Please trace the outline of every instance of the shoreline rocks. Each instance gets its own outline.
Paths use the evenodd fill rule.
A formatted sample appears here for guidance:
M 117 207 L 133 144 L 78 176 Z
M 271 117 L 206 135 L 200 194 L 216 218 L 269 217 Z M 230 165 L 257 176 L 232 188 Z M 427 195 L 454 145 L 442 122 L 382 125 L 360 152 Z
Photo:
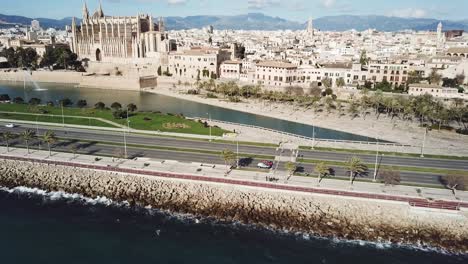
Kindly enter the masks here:
M 239 221 L 246 224 L 255 224 L 271 228 L 289 230 L 295 232 L 303 232 L 325 237 L 335 237 L 353 240 L 364 240 L 377 242 L 388 241 L 395 243 L 414 244 L 439 248 L 460 253 L 468 253 L 468 219 L 462 215 L 413 210 L 407 205 L 398 203 L 344 198 L 333 196 L 323 196 L 258 189 L 239 186 L 193 182 L 152 177 L 120 174 L 61 166 L 39 164 L 18 161 L 0 160 L 0 185 L 10 188 L 23 186 L 51 191 L 61 191 L 80 194 L 93 198 L 104 196 L 116 201 L 128 201 L 131 205 L 148 206 L 165 210 L 231 221 Z

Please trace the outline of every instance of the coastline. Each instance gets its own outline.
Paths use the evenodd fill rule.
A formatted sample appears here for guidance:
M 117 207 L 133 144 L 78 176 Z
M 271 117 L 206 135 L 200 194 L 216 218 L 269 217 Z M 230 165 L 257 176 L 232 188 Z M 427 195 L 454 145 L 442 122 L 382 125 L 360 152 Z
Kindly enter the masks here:
M 247 224 L 255 224 L 273 229 L 307 233 L 319 236 L 345 239 L 420 245 L 445 249 L 453 252 L 464 253 L 468 252 L 468 222 L 465 216 L 446 212 L 417 210 L 401 203 L 338 197 L 332 196 L 307 194 L 285 191 L 276 191 L 223 184 L 207 183 L 119 173 L 115 173 L 54 165 L 39 166 L 32 162 L 3 160 L 0 164 L 0 185 L 9 188 L 22 186 L 50 191 L 62 191 L 68 193 L 76 193 L 90 198 L 105 197 L 118 202 L 126 202 L 143 207 L 149 206 L 174 212 L 214 218 L 229 221 L 237 221 Z

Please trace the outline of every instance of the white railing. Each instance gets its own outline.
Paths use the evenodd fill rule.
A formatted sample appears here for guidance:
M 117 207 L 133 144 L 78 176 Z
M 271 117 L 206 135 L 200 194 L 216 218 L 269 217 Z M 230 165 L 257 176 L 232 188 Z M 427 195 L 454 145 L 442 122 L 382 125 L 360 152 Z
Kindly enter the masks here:
M 237 123 L 227 121 L 212 119 L 197 117 L 187 117 L 187 119 L 193 119 L 205 121 L 209 122 L 209 121 L 226 124 L 238 126 L 252 128 L 272 132 L 300 139 L 318 142 L 344 143 L 354 144 L 367 145 L 378 145 L 383 146 L 404 147 L 415 147 L 413 146 L 394 143 L 382 142 L 360 141 L 332 139 L 316 138 L 309 137 L 278 130 L 273 129 L 269 128 L 252 125 Z

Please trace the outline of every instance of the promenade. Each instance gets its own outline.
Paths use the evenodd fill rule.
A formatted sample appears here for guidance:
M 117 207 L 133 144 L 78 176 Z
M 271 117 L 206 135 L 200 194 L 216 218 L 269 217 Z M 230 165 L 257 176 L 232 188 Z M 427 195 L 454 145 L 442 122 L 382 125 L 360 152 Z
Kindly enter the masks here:
M 441 210 L 454 213 L 460 213 L 465 215 L 468 210 L 468 192 L 458 191 L 455 197 L 450 190 L 405 186 L 385 186 L 378 183 L 356 182 L 351 186 L 348 181 L 324 178 L 318 187 L 317 177 L 305 177 L 293 176 L 288 179 L 288 175 L 284 172 L 278 172 L 274 174 L 254 171 L 236 170 L 228 171 L 225 165 L 215 164 L 187 163 L 170 160 L 163 160 L 144 158 L 138 158 L 130 160 L 90 155 L 76 155 L 69 153 L 55 152 L 49 157 L 49 151 L 31 150 L 29 155 L 25 149 L 12 147 L 8 153 L 5 147 L 0 147 L 0 158 L 4 159 L 28 161 L 43 164 L 52 164 L 91 169 L 147 176 L 196 181 L 218 184 L 240 185 L 244 187 L 269 189 L 273 191 L 288 191 L 306 193 L 314 195 L 336 195 L 352 199 L 373 199 L 385 202 L 392 202 L 405 203 L 417 210 Z

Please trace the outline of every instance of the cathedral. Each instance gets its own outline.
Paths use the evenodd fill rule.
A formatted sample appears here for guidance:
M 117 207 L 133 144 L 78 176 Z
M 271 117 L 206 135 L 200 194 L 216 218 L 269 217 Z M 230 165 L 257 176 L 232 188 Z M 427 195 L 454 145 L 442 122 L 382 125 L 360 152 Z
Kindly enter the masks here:
M 71 49 L 82 59 L 86 58 L 92 61 L 118 63 L 151 62 L 160 65 L 168 53 L 175 44 L 168 39 L 168 35 L 165 31 L 164 23 L 161 18 L 155 24 L 151 15 L 138 14 L 137 16 L 125 17 L 121 17 L 105 16 L 101 3 L 95 13 L 91 15 L 85 2 L 84 4 L 81 24 L 77 25 L 75 17 L 72 21 L 72 37 Z

